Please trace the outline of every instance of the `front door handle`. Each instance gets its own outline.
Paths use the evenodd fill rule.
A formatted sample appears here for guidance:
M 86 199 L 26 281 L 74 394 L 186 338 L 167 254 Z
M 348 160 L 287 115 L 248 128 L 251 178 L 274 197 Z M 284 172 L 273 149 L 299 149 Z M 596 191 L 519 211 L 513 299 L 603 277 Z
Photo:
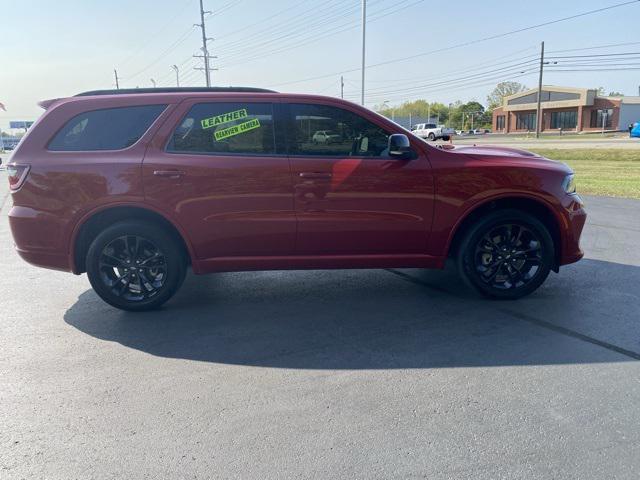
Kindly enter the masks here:
M 317 172 L 301 172 L 303 173 L 299 173 L 299 177 L 307 179 L 331 179 L 333 174 L 329 173 Z
M 156 170 L 152 173 L 156 176 L 165 177 L 173 179 L 176 179 L 181 177 L 185 175 L 185 171 L 175 170 Z

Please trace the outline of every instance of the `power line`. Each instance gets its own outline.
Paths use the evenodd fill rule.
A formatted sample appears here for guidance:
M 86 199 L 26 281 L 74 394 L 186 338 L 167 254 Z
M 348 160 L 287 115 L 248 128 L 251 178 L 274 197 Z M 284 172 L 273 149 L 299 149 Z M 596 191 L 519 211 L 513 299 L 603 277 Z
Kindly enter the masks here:
M 640 52 L 623 52 L 619 53 L 596 54 L 588 55 L 578 55 L 562 56 L 558 56 L 548 57 L 553 59 L 572 58 L 592 58 L 620 56 L 631 55 L 639 55 Z
M 371 93 L 366 97 L 384 97 L 395 94 L 403 94 L 403 95 L 429 92 L 442 91 L 453 88 L 475 86 L 478 82 L 491 80 L 493 81 L 519 77 L 523 75 L 527 75 L 538 71 L 533 63 L 525 70 L 519 68 L 508 71 L 500 71 L 502 72 L 490 71 L 477 75 L 472 78 L 466 77 L 461 77 L 431 84 L 423 85 L 409 89 L 405 88 L 394 90 L 389 90 Z
M 328 18 L 339 18 L 358 8 L 354 5 L 345 7 L 340 0 L 327 0 L 322 6 L 322 8 L 314 7 L 298 13 L 272 25 L 267 25 L 250 33 L 242 38 L 228 42 L 221 40 L 221 47 L 228 51 L 240 51 L 257 47 L 265 44 L 272 43 L 281 37 L 285 38 L 304 30 L 309 29 L 311 25 L 318 25 L 319 21 Z
M 235 36 L 247 30 L 252 28 L 257 25 L 263 25 L 270 20 L 277 17 L 283 13 L 293 10 L 313 0 L 302 0 L 297 3 L 294 7 L 287 7 L 277 12 L 266 18 L 248 25 L 246 25 L 242 28 L 236 29 L 229 33 L 221 35 L 221 38 L 227 38 Z
M 504 77 L 497 77 L 493 78 L 487 78 L 484 83 L 471 82 L 454 86 L 446 86 L 434 89 L 431 89 L 420 92 L 414 92 L 414 99 L 416 95 L 432 94 L 444 91 L 450 92 L 469 88 L 470 87 L 479 87 L 495 85 L 496 80 L 499 80 Z M 390 100 L 398 99 L 407 100 L 407 95 L 403 92 L 396 94 L 378 94 L 371 96 L 367 96 L 367 99 L 372 100 L 376 99 L 379 101 L 384 98 Z M 514 75 L 508 78 L 514 80 L 528 76 L 536 72 L 532 70 L 532 71 Z M 359 94 L 352 93 L 350 94 L 345 94 L 345 98 L 350 98 L 354 100 L 359 99 Z
M 447 51 L 471 45 L 496 39 L 562 22 L 594 14 L 632 4 L 637 4 L 640 0 L 633 0 L 612 5 L 549 21 L 485 37 L 475 40 L 468 41 L 445 47 L 409 56 L 369 65 L 366 68 L 372 68 L 413 59 Z M 272 85 L 274 87 L 305 82 L 337 75 L 341 73 L 351 73 L 359 70 L 359 68 L 353 68 L 339 72 L 334 72 L 298 80 L 287 81 Z
M 357 11 L 357 5 L 352 6 L 338 11 L 328 11 L 323 14 L 315 14 L 307 15 L 304 20 L 296 20 L 296 27 L 286 26 L 280 31 L 269 31 L 272 38 L 256 42 L 252 42 L 252 37 L 235 44 L 224 46 L 228 56 L 232 56 L 236 59 L 245 60 L 258 55 L 263 56 L 264 52 L 260 53 L 260 49 L 271 48 L 271 50 L 267 50 L 267 54 L 281 50 L 288 46 L 287 41 L 295 40 L 302 37 L 304 39 L 313 32 L 320 30 L 324 27 Z M 295 41 L 295 46 L 299 46 L 299 42 Z M 256 39 L 263 39 L 259 35 Z M 323 32 L 326 36 L 327 31 Z M 320 38 L 316 35 L 316 39 Z
M 129 79 L 132 79 L 140 75 L 155 65 L 161 60 L 165 59 L 166 54 L 181 44 L 185 42 L 194 31 L 194 26 L 191 26 L 188 30 L 184 31 L 182 35 L 168 47 L 157 57 L 151 62 L 144 67 L 133 74 L 128 76 Z
M 500 72 L 504 74 L 514 71 L 520 71 L 528 67 L 531 67 L 538 59 L 532 59 L 526 61 L 517 63 L 502 67 L 478 73 L 452 79 L 446 79 L 447 75 L 445 74 L 439 78 L 446 78 L 435 83 L 419 85 L 412 87 L 405 87 L 401 89 L 405 91 L 427 87 L 442 85 L 461 80 L 472 79 L 489 74 Z M 385 91 L 389 91 L 382 89 L 370 89 L 369 92 Z
M 166 23 L 152 35 L 149 35 L 145 41 L 140 45 L 127 57 L 119 64 L 121 66 L 127 63 L 135 57 L 149 45 L 157 41 L 157 40 L 164 31 L 179 18 L 181 13 L 188 11 L 187 6 L 195 0 L 187 0 L 179 10 L 182 12 L 172 15 L 171 19 Z
M 481 70 L 488 67 L 492 67 L 509 63 L 515 60 L 507 60 L 498 62 L 499 60 L 503 60 L 537 48 L 532 46 L 504 55 L 494 58 L 463 68 L 451 70 L 427 77 L 414 77 L 401 79 L 385 80 L 368 80 L 369 83 L 390 83 L 403 84 L 415 82 L 417 80 L 424 80 L 439 79 L 446 75 L 455 74 L 461 72 L 465 72 L 465 73 L 477 70 Z M 529 55 L 519 58 L 522 60 L 529 58 L 538 58 L 537 54 L 535 55 Z
M 640 42 L 624 42 L 626 43 L 621 43 L 595 46 L 578 48 L 567 49 L 557 50 L 550 51 L 549 53 L 558 53 L 578 51 L 591 50 L 607 48 L 613 47 L 624 46 L 636 45 L 640 44 Z
M 307 29 L 303 33 L 306 37 L 297 40 L 292 44 L 281 46 L 269 51 L 255 54 L 255 52 L 243 58 L 239 61 L 228 64 L 224 64 L 223 67 L 227 68 L 247 63 L 254 60 L 301 47 L 318 41 L 353 29 L 360 25 L 360 21 L 353 21 L 335 26 L 320 35 L 314 34 Z M 392 11 L 384 14 L 375 15 L 381 11 L 379 11 L 368 17 L 368 23 L 376 21 L 382 18 L 396 13 L 406 8 L 408 8 L 425 0 L 419 0 L 411 4 L 407 5 L 400 8 L 396 8 Z M 323 78 L 329 76 L 324 74 Z M 322 23 L 331 23 L 326 21 Z

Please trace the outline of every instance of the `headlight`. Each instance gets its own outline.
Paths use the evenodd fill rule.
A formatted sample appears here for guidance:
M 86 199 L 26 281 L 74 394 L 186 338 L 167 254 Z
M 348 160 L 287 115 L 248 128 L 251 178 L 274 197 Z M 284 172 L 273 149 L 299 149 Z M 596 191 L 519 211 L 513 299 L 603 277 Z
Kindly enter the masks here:
M 576 192 L 576 187 L 575 183 L 574 174 L 570 174 L 565 177 L 562 183 L 563 190 L 568 194 L 572 194 Z

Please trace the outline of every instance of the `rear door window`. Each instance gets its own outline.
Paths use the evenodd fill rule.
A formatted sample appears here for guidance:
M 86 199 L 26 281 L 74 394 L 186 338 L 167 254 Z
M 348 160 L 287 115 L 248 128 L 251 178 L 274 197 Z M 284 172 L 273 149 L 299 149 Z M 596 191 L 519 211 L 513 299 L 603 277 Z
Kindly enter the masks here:
M 269 103 L 199 103 L 194 105 L 177 126 L 167 146 L 167 151 L 175 153 L 228 154 L 247 154 L 251 155 L 272 154 L 276 153 L 273 113 L 273 105 Z
M 90 111 L 78 115 L 69 120 L 50 142 L 48 149 L 54 151 L 85 151 L 120 150 L 128 147 L 137 142 L 166 107 L 166 105 L 144 105 L 140 106 L 123 107 Z

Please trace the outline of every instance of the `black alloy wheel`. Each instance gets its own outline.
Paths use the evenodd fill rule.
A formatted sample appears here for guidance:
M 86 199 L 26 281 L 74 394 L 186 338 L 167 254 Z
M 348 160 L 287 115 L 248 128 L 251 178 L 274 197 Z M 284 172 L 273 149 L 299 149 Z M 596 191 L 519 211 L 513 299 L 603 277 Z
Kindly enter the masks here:
M 164 284 L 167 274 L 167 266 L 164 254 L 151 240 L 137 235 L 126 235 L 115 239 L 105 246 L 100 254 L 99 264 L 100 278 L 105 286 L 110 290 L 112 294 L 128 301 L 140 301 L 156 296 Z
M 173 296 L 182 284 L 186 273 L 186 257 L 177 239 L 162 226 L 145 222 L 121 221 L 102 231 L 92 242 L 87 255 L 87 273 L 92 286 L 96 292 L 104 301 L 120 309 L 138 311 L 156 308 Z
M 499 298 L 519 298 L 532 292 L 542 284 L 550 272 L 555 258 L 553 241 L 547 228 L 539 221 L 527 213 L 514 210 L 504 210 L 494 212 L 478 222 L 469 230 L 460 247 L 458 262 L 460 272 L 467 282 L 481 293 L 487 296 Z

